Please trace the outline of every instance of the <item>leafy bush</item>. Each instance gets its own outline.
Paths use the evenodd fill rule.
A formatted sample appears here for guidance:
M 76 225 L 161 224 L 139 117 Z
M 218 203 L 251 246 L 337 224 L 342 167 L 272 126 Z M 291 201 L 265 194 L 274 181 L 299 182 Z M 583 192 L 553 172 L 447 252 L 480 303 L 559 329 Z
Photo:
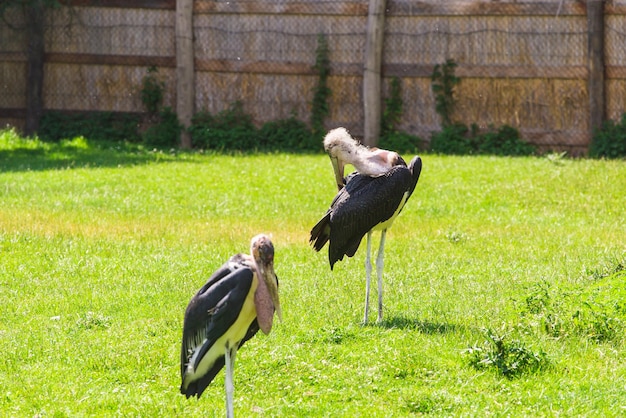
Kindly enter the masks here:
M 604 123 L 601 129 L 595 131 L 589 149 L 589 156 L 597 158 L 621 158 L 626 157 L 626 113 L 624 113 L 619 123 L 609 120 Z
M 465 155 L 470 154 L 482 154 L 506 156 L 515 156 L 530 155 L 535 152 L 535 147 L 523 141 L 515 128 L 505 125 L 497 129 L 491 128 L 485 133 L 479 133 L 478 126 L 474 124 L 468 128 L 465 124 L 457 123 L 448 126 L 444 126 L 441 132 L 433 133 L 431 140 L 431 150 L 438 153 L 447 154 Z
M 453 154 L 461 155 L 472 154 L 476 152 L 476 146 L 472 135 L 469 135 L 469 130 L 467 126 L 463 124 L 458 123 L 455 124 L 444 126 L 441 132 L 433 133 L 430 146 L 432 151 L 444 154 Z
M 330 61 L 330 51 L 328 46 L 328 42 L 324 34 L 318 34 L 318 46 L 316 50 L 316 61 L 313 67 L 318 76 L 318 81 L 314 89 L 314 95 L 312 103 L 311 116 L 311 123 L 313 135 L 321 140 L 325 133 L 324 124 L 324 120 L 330 111 L 329 107 L 328 100 L 332 92 L 328 86 L 328 78 L 331 72 Z
M 141 98 L 144 105 L 150 114 L 156 114 L 159 110 L 163 101 L 165 83 L 159 80 L 156 75 L 159 70 L 154 66 L 152 66 L 147 69 L 148 74 L 142 79 Z
M 38 135 L 41 139 L 49 141 L 57 141 L 82 136 L 91 140 L 98 141 L 122 141 L 139 142 L 141 138 L 137 130 L 140 120 L 139 116 L 125 113 L 98 112 L 65 113 L 54 111 L 50 111 L 43 114 L 40 124 Z
M 401 131 L 386 132 L 380 139 L 379 144 L 381 148 L 393 150 L 399 153 L 414 153 L 419 151 L 420 146 L 423 142 L 422 139 L 417 136 Z
M 258 149 L 260 145 L 257 140 L 257 131 L 252 121 L 251 116 L 245 113 L 241 102 L 235 102 L 229 108 L 222 111 L 215 115 L 212 115 L 208 112 L 202 112 L 198 113 L 192 117 L 192 124 L 189 129 L 192 139 L 193 146 L 199 148 L 225 150 L 247 150 Z
M 292 116 L 287 119 L 267 122 L 261 128 L 258 133 L 258 139 L 262 148 L 276 150 L 288 151 L 315 152 L 322 151 L 322 143 L 315 137 L 305 123 Z
M 179 121 L 176 113 L 170 108 L 170 107 L 166 107 L 160 111 L 159 116 L 158 123 L 149 127 L 143 135 L 143 140 L 145 144 L 161 147 L 177 147 L 180 142 L 180 134 L 183 128 Z
M 381 128 L 382 136 L 385 136 L 389 133 L 395 131 L 403 113 L 403 103 L 401 95 L 401 86 L 399 77 L 393 77 L 390 84 L 390 96 L 384 100 L 385 106 L 381 120 Z
M 401 95 L 401 86 L 399 77 L 395 77 L 391 80 L 390 89 L 390 96 L 385 101 L 385 106 L 381 120 L 381 137 L 379 141 L 380 148 L 390 149 L 400 153 L 410 153 L 417 152 L 420 146 L 423 141 L 417 136 L 398 130 L 397 126 L 401 119 L 403 112 L 403 103 Z
M 442 126 L 446 127 L 452 124 L 452 116 L 456 102 L 454 95 L 456 85 L 460 83 L 460 78 L 455 75 L 456 62 L 452 59 L 448 59 L 444 64 L 439 64 L 435 65 L 431 78 L 431 87 L 435 95 L 436 111 L 440 116 L 442 121 Z
M 518 130 L 508 125 L 504 125 L 494 131 L 493 128 L 478 137 L 478 153 L 483 154 L 517 156 L 530 155 L 535 152 L 535 148 L 531 145 L 521 139 L 520 135 Z

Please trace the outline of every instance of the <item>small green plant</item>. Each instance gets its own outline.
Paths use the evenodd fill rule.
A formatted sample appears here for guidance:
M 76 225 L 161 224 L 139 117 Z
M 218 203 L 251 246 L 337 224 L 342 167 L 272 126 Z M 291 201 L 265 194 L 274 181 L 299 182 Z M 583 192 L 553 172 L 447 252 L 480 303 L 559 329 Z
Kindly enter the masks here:
M 589 149 L 589 156 L 596 158 L 622 158 L 626 157 L 626 113 L 624 113 L 618 123 L 611 120 L 606 121 L 601 128 L 595 131 Z
M 624 329 L 624 325 L 620 319 L 613 313 L 611 308 L 599 303 L 593 303 L 585 301 L 580 309 L 575 312 L 573 316 L 573 320 L 574 326 L 578 333 L 585 336 L 591 340 L 600 343 L 609 341 L 613 341 L 620 337 Z
M 621 340 L 623 332 L 626 327 L 626 282 L 622 262 L 618 262 L 615 266 L 584 272 L 591 281 L 568 289 L 556 289 L 545 281 L 532 286 L 530 294 L 524 300 L 525 307 L 521 311 L 522 316 L 532 318 L 533 323 L 540 324 L 548 336 L 555 338 L 564 338 L 576 335 L 597 343 L 612 342 Z
M 259 144 L 257 138 L 257 131 L 252 121 L 252 117 L 244 111 L 242 103 L 238 101 L 233 103 L 230 107 L 214 115 L 206 111 L 195 114 L 192 118 L 192 123 L 189 129 L 192 137 L 192 144 L 198 148 L 221 150 L 241 150 L 239 151 L 259 149 Z
M 497 129 L 492 127 L 484 133 L 480 133 L 478 126 L 474 123 L 469 127 L 461 123 L 456 123 L 442 127 L 442 131 L 433 133 L 431 140 L 431 150 L 438 153 L 456 155 L 464 155 L 475 154 L 509 156 L 515 156 L 532 155 L 535 151 L 535 147 L 522 140 L 518 130 L 510 126 L 505 125 Z
M 456 62 L 452 59 L 447 59 L 445 63 L 435 65 L 431 78 L 433 94 L 435 94 L 436 112 L 440 115 L 443 128 L 452 124 L 452 116 L 456 102 L 454 95 L 455 91 L 455 86 L 460 83 L 460 78 L 455 75 Z
M 388 149 L 392 149 L 401 153 L 412 153 L 417 151 L 423 141 L 417 136 L 398 130 L 397 127 L 401 119 L 403 111 L 403 103 L 401 95 L 401 86 L 399 77 L 395 77 L 391 80 L 390 89 L 390 96 L 385 101 L 385 106 L 381 120 L 381 137 L 379 141 L 379 146 Z
M 110 327 L 111 323 L 111 318 L 101 314 L 89 311 L 79 317 L 76 322 L 77 327 L 83 329 L 105 329 Z
M 169 107 L 165 107 L 159 112 L 158 123 L 151 126 L 143 133 L 143 142 L 148 145 L 163 147 L 177 147 L 180 141 L 180 134 L 183 128 L 179 121 L 176 113 Z
M 163 102 L 165 83 L 157 78 L 158 69 L 154 66 L 150 66 L 147 71 L 147 75 L 142 79 L 141 99 L 149 114 L 156 115 L 159 111 Z
M 140 138 L 137 128 L 139 124 L 139 117 L 135 115 L 124 113 L 102 112 L 91 112 L 69 113 L 54 111 L 45 112 L 42 117 L 38 134 L 41 139 L 48 141 L 59 141 L 63 139 L 69 139 L 81 136 L 96 141 L 120 141 L 139 142 Z
M 318 152 L 322 150 L 321 142 L 314 137 L 306 124 L 292 115 L 290 118 L 281 120 L 267 122 L 261 128 L 258 133 L 258 140 L 261 148 L 271 150 L 276 150 L 298 152 Z
M 419 151 L 424 141 L 419 137 L 402 131 L 393 131 L 395 132 L 390 132 L 380 138 L 379 143 L 380 148 L 390 149 L 400 153 L 413 153 Z
M 393 77 L 390 84 L 390 96 L 384 100 L 385 105 L 382 117 L 381 125 L 381 134 L 384 136 L 395 131 L 399 122 L 400 122 L 403 111 L 403 103 L 401 95 L 401 86 L 399 77 Z
M 438 153 L 454 155 L 466 155 L 476 153 L 475 134 L 474 130 L 471 131 L 466 125 L 459 123 L 448 125 L 443 126 L 442 131 L 433 133 L 430 145 L 432 151 Z M 471 128 L 477 128 L 475 124 Z
M 487 369 L 494 369 L 500 374 L 508 378 L 518 377 L 523 374 L 536 372 L 548 366 L 549 362 L 547 356 L 543 351 L 535 352 L 528 348 L 520 340 L 514 340 L 508 341 L 505 335 L 497 333 L 489 329 L 485 329 L 484 333 L 486 341 L 482 344 L 468 348 L 465 352 L 469 357 L 469 364 L 475 368 L 480 370 Z
M 321 139 L 325 133 L 324 121 L 326 117 L 330 112 L 329 107 L 328 100 L 331 94 L 331 90 L 328 86 L 328 79 L 331 70 L 330 66 L 329 49 L 328 43 L 324 34 L 318 34 L 318 44 L 316 52 L 316 61 L 313 67 L 314 71 L 318 74 L 318 81 L 314 91 L 314 95 L 312 103 L 311 116 L 311 125 L 313 134 L 316 138 Z
M 483 154 L 506 156 L 517 156 L 530 155 L 535 152 L 535 148 L 531 145 L 521 139 L 520 135 L 518 130 L 508 125 L 504 125 L 497 129 L 491 127 L 488 131 L 477 138 L 478 153 Z

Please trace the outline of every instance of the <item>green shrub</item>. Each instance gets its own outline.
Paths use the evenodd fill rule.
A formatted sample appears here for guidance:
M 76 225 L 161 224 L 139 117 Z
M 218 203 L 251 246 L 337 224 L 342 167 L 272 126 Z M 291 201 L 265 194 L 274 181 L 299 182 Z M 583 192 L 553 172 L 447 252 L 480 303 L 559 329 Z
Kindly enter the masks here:
M 148 112 L 153 115 L 157 113 L 161 107 L 164 95 L 165 83 L 159 80 L 156 75 L 159 70 L 154 66 L 150 66 L 147 71 L 148 74 L 142 79 L 141 99 Z
M 462 155 L 472 154 L 476 153 L 476 147 L 473 135 L 470 134 L 467 126 L 463 124 L 458 123 L 456 124 L 444 126 L 440 132 L 433 133 L 430 146 L 432 151 L 443 154 Z
M 381 128 L 382 136 L 385 136 L 390 133 L 395 131 L 399 122 L 400 122 L 403 112 L 403 103 L 401 95 L 401 86 L 399 77 L 393 77 L 390 84 L 390 96 L 384 100 L 385 106 L 381 120 Z
M 258 139 L 261 147 L 265 149 L 302 152 L 318 152 L 323 151 L 322 142 L 312 135 L 311 131 L 303 121 L 298 120 L 294 115 L 287 119 L 267 122 L 261 128 L 258 133 Z
M 328 78 L 331 72 L 330 61 L 330 53 L 327 40 L 325 34 L 318 34 L 318 46 L 316 50 L 316 61 L 313 70 L 318 74 L 318 80 L 314 90 L 314 95 L 312 103 L 311 116 L 311 123 L 313 135 L 321 141 L 322 137 L 325 135 L 324 120 L 330 111 L 329 107 L 328 100 L 332 92 L 328 86 Z
M 444 64 L 439 64 L 435 65 L 431 78 L 431 87 L 435 95 L 436 111 L 440 116 L 442 121 L 442 126 L 446 127 L 453 124 L 452 120 L 452 116 L 456 102 L 454 96 L 455 90 L 455 86 L 460 83 L 460 78 L 455 75 L 456 62 L 452 59 L 448 59 Z
M 418 152 L 423 141 L 418 136 L 412 135 L 402 131 L 392 131 L 384 134 L 379 141 L 379 146 L 384 149 L 388 149 L 393 150 L 399 153 L 414 153 Z
M 624 113 L 619 123 L 609 120 L 604 123 L 601 129 L 595 131 L 589 149 L 589 156 L 596 158 L 622 158 L 626 157 L 626 113 Z
M 166 107 L 160 111 L 159 116 L 158 123 L 149 127 L 143 135 L 143 140 L 145 144 L 160 147 L 177 147 L 180 142 L 180 134 L 183 128 L 179 121 L 176 113 L 170 108 L 170 107 Z
M 517 156 L 530 155 L 535 152 L 535 147 L 522 140 L 518 130 L 508 125 L 504 125 L 496 130 L 491 129 L 478 137 L 478 153 L 505 156 Z
M 215 115 L 212 115 L 208 112 L 202 112 L 198 113 L 192 117 L 192 123 L 189 129 L 192 139 L 193 146 L 198 148 L 224 150 L 249 150 L 258 149 L 260 145 L 257 139 L 257 131 L 252 121 L 251 116 L 245 113 L 241 102 L 235 102 L 229 108 L 222 111 Z
M 125 113 L 97 112 L 65 113 L 54 111 L 45 112 L 41 119 L 38 135 L 42 140 L 51 141 L 59 141 L 62 139 L 69 139 L 81 136 L 96 141 L 120 141 L 139 142 L 141 138 L 138 131 L 140 116 Z
M 458 155 L 479 154 L 488 155 L 511 156 L 532 155 L 535 151 L 535 147 L 523 141 L 515 128 L 505 125 L 497 129 L 491 128 L 486 132 L 481 134 L 476 124 L 471 125 L 469 128 L 465 125 L 460 123 L 444 126 L 441 132 L 433 133 L 431 140 L 431 150 L 437 153 Z
M 390 96 L 384 101 L 385 105 L 381 120 L 381 136 L 378 144 L 381 148 L 390 149 L 400 153 L 413 153 L 418 151 L 423 141 L 417 136 L 398 130 L 397 127 L 401 119 L 403 112 L 403 103 L 401 95 L 401 86 L 399 77 L 395 77 L 391 79 L 390 88 Z

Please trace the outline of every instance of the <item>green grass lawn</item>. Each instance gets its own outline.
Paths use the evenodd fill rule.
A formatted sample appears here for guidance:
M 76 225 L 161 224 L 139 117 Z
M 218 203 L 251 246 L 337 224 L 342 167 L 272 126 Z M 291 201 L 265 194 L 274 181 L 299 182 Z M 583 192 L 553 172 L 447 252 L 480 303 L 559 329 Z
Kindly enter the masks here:
M 283 316 L 268 336 L 259 334 L 238 353 L 235 371 L 235 414 L 242 416 L 334 416 L 392 417 L 424 414 L 448 416 L 623 416 L 626 406 L 626 161 L 564 160 L 553 156 L 525 158 L 423 156 L 424 170 L 414 194 L 388 234 L 384 284 L 385 322 L 361 327 L 364 292 L 364 247 L 330 271 L 326 251 L 315 253 L 308 245 L 309 230 L 324 213 L 335 193 L 332 168 L 326 155 L 229 155 L 150 151 L 140 147 L 95 145 L 80 139 L 54 144 L 16 138 L 13 133 L 0 130 L 0 416 L 221 416 L 224 412 L 223 372 L 198 401 L 179 395 L 179 354 L 183 315 L 189 299 L 215 269 L 235 252 L 247 252 L 251 236 L 261 232 L 273 234 Z

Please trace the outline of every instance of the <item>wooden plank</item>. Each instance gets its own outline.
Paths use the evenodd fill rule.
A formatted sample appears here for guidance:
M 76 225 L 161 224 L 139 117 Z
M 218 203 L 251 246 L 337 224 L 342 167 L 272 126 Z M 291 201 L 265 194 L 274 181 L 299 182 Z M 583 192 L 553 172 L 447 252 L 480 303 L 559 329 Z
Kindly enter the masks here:
M 194 54 L 193 31 L 193 0 L 178 0 L 176 11 L 176 89 L 177 93 L 176 98 L 176 111 L 180 122 L 185 128 L 181 134 L 181 147 L 189 150 L 192 146 L 190 135 L 186 128 L 191 125 L 191 121 L 194 111 Z
M 0 118 L 13 119 L 25 119 L 26 117 L 26 109 L 24 108 L 0 108 Z
M 587 0 L 588 45 L 588 61 L 589 75 L 588 80 L 589 112 L 589 123 L 590 135 L 592 135 L 595 129 L 600 128 L 604 122 L 606 105 L 605 101 L 604 58 L 604 0 Z
M 585 15 L 585 6 L 580 2 L 563 2 L 555 0 L 502 0 L 498 1 L 488 0 L 435 0 L 425 1 L 403 0 L 395 0 L 389 3 L 387 16 L 448 16 L 485 16 L 489 15 L 510 16 L 522 15 L 527 16 L 546 16 Z
M 434 0 L 426 1 L 404 0 L 395 0 L 388 3 L 386 12 L 387 16 L 466 16 L 470 15 L 485 16 L 489 15 L 512 16 L 554 16 L 585 15 L 585 6 L 580 2 L 562 2 L 553 0 L 533 1 L 502 0 L 497 2 L 490 0 Z M 368 5 L 364 2 L 348 1 L 326 2 L 304 1 L 293 1 L 281 3 L 272 3 L 260 1 L 250 2 L 226 1 L 197 1 L 194 6 L 194 12 L 199 13 L 236 14 L 328 15 L 366 16 L 368 12 Z
M 609 66 L 605 66 L 605 75 L 606 79 L 626 79 L 626 66 L 622 66 L 608 65 Z
M 139 66 L 176 67 L 176 58 L 171 56 L 144 56 L 122 55 L 109 55 L 87 54 L 59 53 L 46 53 L 46 63 L 64 63 L 73 64 L 96 65 L 116 65 Z
M 194 5 L 194 13 L 231 14 L 263 14 L 294 15 L 335 15 L 358 16 L 366 16 L 368 12 L 368 8 L 367 3 L 354 1 L 319 2 L 317 1 L 293 1 L 277 3 L 273 3 L 262 1 L 196 1 Z
M 281 62 L 253 61 L 212 60 L 197 60 L 195 62 L 196 71 L 234 73 L 247 73 L 277 75 L 313 75 L 317 74 L 313 69 L 311 63 Z M 356 64 L 331 64 L 331 73 L 333 76 L 362 75 L 362 65 Z
M 26 62 L 27 60 L 27 56 L 26 52 L 0 52 L 0 62 Z
M 533 66 L 515 65 L 511 66 L 501 65 L 467 65 L 459 64 L 456 70 L 456 74 L 461 77 L 486 78 L 543 78 L 584 79 L 588 78 L 588 68 L 584 66 Z M 245 61 L 227 60 L 208 60 L 196 59 L 194 66 L 196 71 L 268 74 L 281 75 L 316 75 L 310 63 L 292 62 Z M 60 63 L 94 65 L 116 65 L 139 66 L 176 67 L 176 58 L 167 56 L 141 56 L 82 54 L 48 53 L 46 57 L 46 63 Z M 382 64 L 382 74 L 386 77 L 431 77 L 434 65 L 408 64 Z M 361 76 L 363 67 L 358 64 L 350 64 L 332 63 L 331 68 L 333 76 Z M 626 78 L 626 66 L 607 66 L 606 73 L 607 78 Z M 25 61 L 25 56 L 21 54 L 9 54 L 15 59 L 4 59 L 8 54 L 1 54 L 0 61 L 13 61 L 20 62 Z
M 90 7 L 113 8 L 146 9 L 166 9 L 175 10 L 176 6 L 176 0 L 134 0 L 130 1 L 126 0 L 67 0 L 61 2 L 64 4 L 76 7 Z
M 477 65 L 458 65 L 455 72 L 456 75 L 462 78 L 553 78 L 576 79 L 586 79 L 588 71 L 585 66 L 561 66 L 545 67 L 531 66 Z M 384 76 L 389 77 L 397 76 L 400 77 L 431 77 L 434 67 L 433 65 L 393 64 L 383 64 L 382 69 Z

